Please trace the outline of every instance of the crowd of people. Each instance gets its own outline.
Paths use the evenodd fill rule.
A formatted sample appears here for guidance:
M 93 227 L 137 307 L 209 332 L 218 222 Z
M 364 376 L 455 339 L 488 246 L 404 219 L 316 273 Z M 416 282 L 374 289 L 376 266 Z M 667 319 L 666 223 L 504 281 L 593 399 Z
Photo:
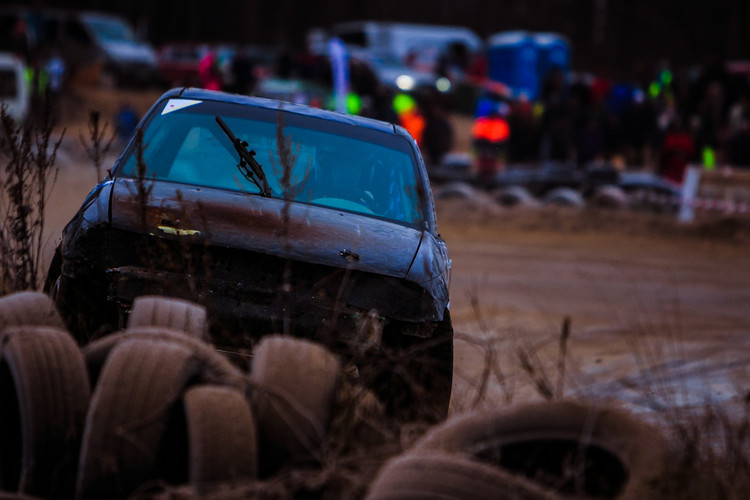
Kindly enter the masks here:
M 698 164 L 710 169 L 719 165 L 750 168 L 750 73 L 718 61 L 704 66 L 670 70 L 666 64 L 625 81 L 609 78 L 603 70 L 593 74 L 565 74 L 560 71 L 549 73 L 542 83 L 538 98 L 533 101 L 514 95 L 497 96 L 502 104 L 496 110 L 507 121 L 509 133 L 502 144 L 505 163 L 533 163 L 543 161 L 573 162 L 581 167 L 593 163 L 609 163 L 620 168 L 646 169 L 654 171 L 677 183 L 681 183 L 687 164 Z M 407 106 L 394 105 L 399 93 L 379 85 L 365 68 L 358 67 L 355 61 L 352 71 L 352 89 L 360 95 L 363 104 L 358 114 L 401 123 L 416 137 L 428 162 L 437 163 L 453 147 L 454 137 L 449 114 L 457 111 L 452 94 L 442 95 L 434 91 L 412 94 Z M 284 53 L 283 76 L 319 77 L 330 74 L 330 68 L 316 68 L 310 57 L 292 57 Z M 477 99 L 487 90 L 479 75 L 473 75 L 462 84 L 473 86 Z
M 586 77 L 577 77 L 554 72 L 545 79 L 537 101 L 509 98 L 503 108 L 510 130 L 506 154 L 509 163 L 535 162 L 548 160 L 574 162 L 582 167 L 594 162 L 607 162 L 622 168 L 643 168 L 654 171 L 677 183 L 681 184 L 687 164 L 701 165 L 709 169 L 722 165 L 750 168 L 750 87 L 747 74 L 737 71 L 723 63 L 717 62 L 701 68 L 674 72 L 664 67 L 657 69 L 650 78 L 624 82 L 612 80 L 603 73 Z

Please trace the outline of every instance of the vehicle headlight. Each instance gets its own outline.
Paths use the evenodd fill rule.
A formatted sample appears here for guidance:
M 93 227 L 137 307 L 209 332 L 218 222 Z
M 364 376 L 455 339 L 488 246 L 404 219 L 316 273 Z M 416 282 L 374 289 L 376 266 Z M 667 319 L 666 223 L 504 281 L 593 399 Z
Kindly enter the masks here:
M 435 84 L 438 91 L 443 92 L 448 92 L 451 88 L 451 83 L 449 79 L 445 77 L 442 77 L 438 78 Z
M 414 89 L 416 82 L 414 78 L 410 75 L 401 75 L 396 78 L 396 84 L 398 88 L 404 91 L 409 91 Z

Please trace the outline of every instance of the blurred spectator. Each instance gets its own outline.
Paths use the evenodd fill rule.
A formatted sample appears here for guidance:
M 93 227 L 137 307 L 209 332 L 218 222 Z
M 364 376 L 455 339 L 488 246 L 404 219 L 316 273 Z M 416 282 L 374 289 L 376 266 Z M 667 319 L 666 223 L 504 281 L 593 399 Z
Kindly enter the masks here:
M 584 166 L 594 161 L 600 161 L 604 159 L 606 147 L 604 134 L 601 125 L 594 115 L 589 114 L 586 118 L 582 129 L 578 135 L 576 145 L 577 155 L 576 159 L 579 166 Z
M 714 155 L 720 147 L 722 126 L 726 119 L 724 103 L 724 87 L 717 81 L 711 81 L 706 87 L 703 95 L 698 107 L 697 113 L 693 116 L 693 121 L 695 129 L 695 144 L 697 151 L 703 155 L 710 154 Z
M 378 84 L 375 89 L 374 93 L 363 100 L 364 104 L 362 114 L 364 116 L 392 123 L 400 123 L 399 117 L 393 106 L 394 94 L 389 88 L 382 84 Z
M 635 89 L 631 100 L 623 112 L 622 125 L 624 154 L 628 164 L 635 166 L 645 166 L 649 164 L 651 154 L 650 147 L 655 131 L 656 115 L 653 106 L 646 99 L 644 92 L 639 89 Z
M 727 145 L 727 160 L 731 166 L 744 167 L 750 167 L 750 119 L 746 119 L 739 127 L 730 138 Z
M 508 143 L 508 147 L 507 158 L 509 163 L 516 163 L 536 161 L 539 155 L 539 142 L 537 126 L 533 111 L 533 105 L 528 99 L 522 98 L 512 104 L 508 115 L 508 123 L 511 131 Z
M 222 90 L 222 74 L 219 67 L 219 63 L 216 52 L 213 50 L 208 50 L 199 62 L 199 77 L 202 87 L 209 90 Z
M 119 106 L 115 116 L 115 130 L 118 141 L 123 145 L 127 143 L 134 132 L 139 120 L 139 118 L 133 106 L 127 101 L 124 100 L 119 103 Z
M 250 95 L 256 83 L 255 70 L 256 63 L 248 48 L 240 48 L 234 56 L 231 63 L 232 85 L 230 90 L 235 93 L 245 95 Z
M 452 150 L 454 142 L 454 132 L 453 127 L 446 110 L 440 100 L 434 97 L 424 108 L 424 116 L 425 122 L 424 129 L 422 133 L 422 150 L 428 163 L 432 165 L 440 165 L 444 155 Z
M 687 166 L 695 154 L 695 146 L 693 138 L 683 121 L 678 117 L 671 122 L 664 137 L 659 160 L 659 174 L 671 181 L 677 184 L 682 184 Z
M 25 62 L 30 61 L 31 49 L 31 42 L 29 39 L 29 31 L 25 17 L 18 17 L 11 31 L 12 49 L 15 54 Z
M 65 63 L 57 50 L 53 50 L 49 58 L 46 63 L 46 71 L 48 75 L 49 85 L 49 96 L 52 115 L 57 119 L 65 119 L 62 115 L 61 102 L 64 87 L 66 72 Z
M 573 146 L 572 124 L 565 76 L 560 68 L 555 68 L 548 76 L 543 83 L 541 97 L 542 104 L 544 108 L 541 126 L 541 139 L 540 160 L 557 160 L 564 161 L 570 159 Z

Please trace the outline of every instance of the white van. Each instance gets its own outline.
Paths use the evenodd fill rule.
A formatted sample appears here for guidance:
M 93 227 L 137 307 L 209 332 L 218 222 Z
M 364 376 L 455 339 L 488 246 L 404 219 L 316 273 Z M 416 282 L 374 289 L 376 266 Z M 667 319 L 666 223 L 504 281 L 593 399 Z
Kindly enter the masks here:
M 482 39 L 470 29 L 460 26 L 450 26 L 374 21 L 351 21 L 336 24 L 331 27 L 330 34 L 340 39 L 351 48 L 362 49 L 372 52 L 381 57 L 392 58 L 405 63 L 409 54 L 437 56 L 439 52 L 446 50 L 452 44 L 460 44 L 473 53 L 482 49 Z M 428 60 L 422 61 L 427 64 Z
M 327 32 L 329 36 L 337 38 L 343 42 L 352 57 L 369 62 L 379 80 L 387 85 L 397 87 L 402 90 L 411 90 L 415 87 L 433 85 L 437 82 L 438 59 L 454 47 L 459 47 L 469 55 L 475 54 L 482 50 L 483 42 L 477 34 L 465 27 L 377 21 L 350 21 L 334 24 Z
M 16 123 L 23 123 L 27 116 L 29 111 L 29 93 L 24 76 L 24 66 L 21 60 L 13 54 L 0 52 L 0 105 L 7 107 L 7 111 Z

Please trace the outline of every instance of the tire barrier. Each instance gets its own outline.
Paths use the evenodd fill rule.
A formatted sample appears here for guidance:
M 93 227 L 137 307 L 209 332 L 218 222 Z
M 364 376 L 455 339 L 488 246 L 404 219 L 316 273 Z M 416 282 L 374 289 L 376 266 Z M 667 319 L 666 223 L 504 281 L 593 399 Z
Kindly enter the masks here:
M 146 297 L 136 302 L 127 327 L 80 347 L 64 328 L 50 300 L 34 291 L 0 297 L 0 499 L 57 499 L 146 498 L 154 490 L 167 498 L 291 498 L 302 489 L 305 498 L 427 499 L 431 498 L 462 499 L 658 498 L 656 488 L 672 456 L 668 442 L 656 429 L 628 413 L 612 407 L 569 401 L 551 402 L 452 416 L 436 424 L 420 427 L 424 433 L 415 440 L 395 432 L 387 442 L 388 402 L 361 382 L 360 376 L 328 349 L 314 341 L 281 335 L 264 335 L 255 346 L 248 370 L 236 366 L 203 337 L 207 323 L 199 305 L 160 297 Z M 346 452 L 341 471 L 331 473 L 330 450 L 334 440 L 358 440 L 334 445 Z M 353 455 L 364 462 L 360 469 L 352 468 Z M 363 475 L 360 484 L 351 478 L 355 472 Z
M 40 292 L 32 291 L 20 291 L 0 298 L 0 332 L 8 326 L 17 325 L 29 325 L 50 326 L 60 328 L 65 328 L 63 321 L 54 304 L 50 297 Z
M 335 355 L 319 344 L 307 340 L 275 335 L 263 338 L 255 349 L 250 378 L 253 388 L 252 401 L 256 411 L 259 425 L 264 431 L 260 437 L 260 449 L 264 458 L 261 468 L 262 475 L 267 476 L 276 471 L 283 464 L 304 462 L 314 457 L 324 438 L 330 421 L 333 402 L 341 367 Z
M 670 445 L 658 430 L 627 412 L 608 406 L 600 406 L 574 401 L 557 401 L 526 405 L 499 411 L 472 413 L 455 417 L 428 431 L 413 447 L 416 452 L 423 453 L 433 451 L 467 457 L 479 462 L 492 464 L 562 493 L 586 498 L 637 499 L 659 499 L 658 480 L 664 473 L 671 456 Z
M 208 334 L 207 312 L 204 306 L 185 300 L 160 296 L 140 296 L 135 299 L 129 316 L 127 325 L 129 329 L 141 326 L 162 326 L 175 329 L 188 334 L 198 339 L 207 340 Z
M 0 459 L 0 489 L 41 496 L 49 495 L 52 489 L 67 491 L 69 487 L 60 473 L 76 469 L 73 465 L 84 426 L 84 419 L 89 402 L 90 392 L 83 357 L 76 344 L 66 331 L 48 326 L 26 325 L 7 327 L 0 333 Z

